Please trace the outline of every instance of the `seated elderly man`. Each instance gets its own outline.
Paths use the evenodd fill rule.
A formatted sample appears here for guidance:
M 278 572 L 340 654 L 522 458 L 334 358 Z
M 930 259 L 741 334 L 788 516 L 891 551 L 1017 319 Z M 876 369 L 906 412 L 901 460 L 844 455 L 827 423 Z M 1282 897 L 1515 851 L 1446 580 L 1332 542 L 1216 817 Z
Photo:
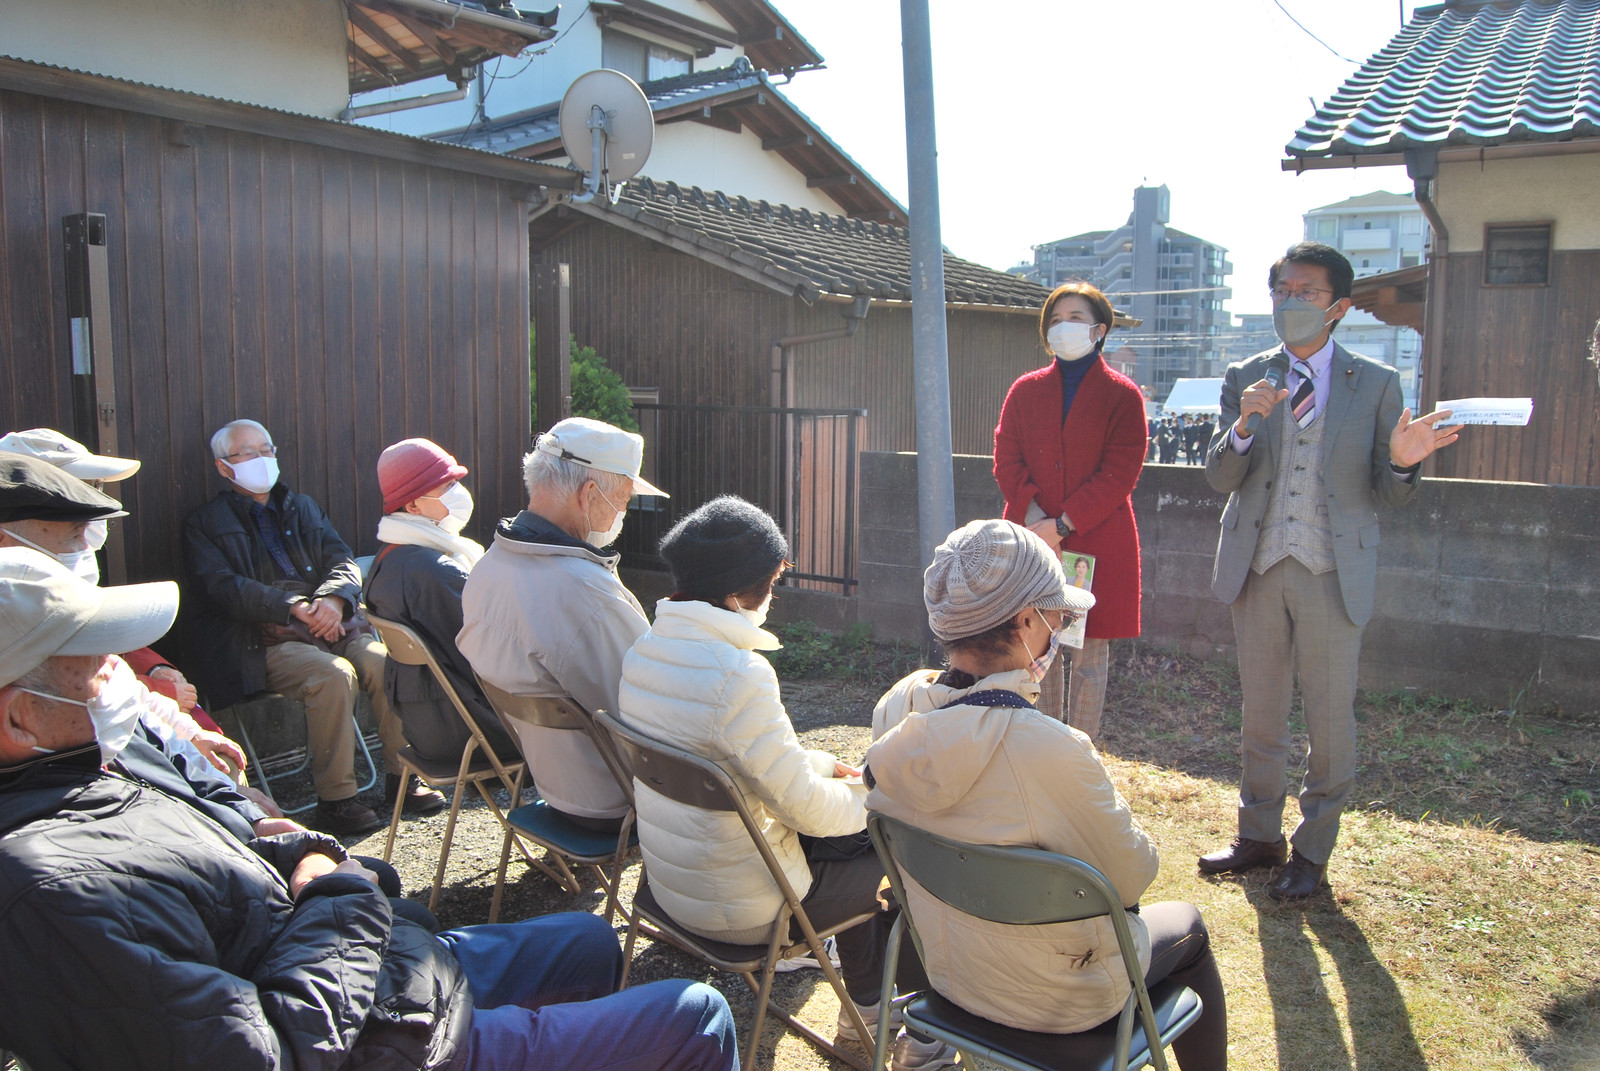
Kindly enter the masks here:
M 368 627 L 355 627 L 362 581 L 349 549 L 314 499 L 292 491 L 279 480 L 278 451 L 266 429 L 254 420 L 235 420 L 217 431 L 210 440 L 216 468 L 231 486 L 188 515 L 183 530 L 184 555 L 194 590 L 191 640 L 197 675 L 214 707 L 226 707 L 265 689 L 297 698 L 305 705 L 312 777 L 319 801 L 310 824 L 332 834 L 359 834 L 379 827 L 383 819 L 356 799 L 354 706 L 358 687 L 366 691 L 375 712 L 389 770 L 391 795 L 398 786 L 400 767 L 394 756 L 406 740 L 384 692 L 385 648 Z M 420 784 L 405 805 L 410 813 L 426 813 L 443 805 L 442 795 Z
M 510 925 L 474 927 L 434 935 L 396 915 L 368 872 L 327 835 L 295 830 L 243 843 L 223 826 L 124 767 L 128 708 L 109 649 L 149 645 L 169 627 L 177 608 L 177 586 L 167 583 L 96 589 L 26 549 L 0 551 L 0 1008 L 0 1045 L 36 1068 L 193 1068 L 258 1067 L 409 1069 L 657 1068 L 690 1071 L 737 1068 L 731 1016 L 720 994 L 698 982 L 660 982 L 614 994 L 621 965 L 617 936 L 596 915 L 554 915 Z
M 463 623 L 462 593 L 471 570 L 484 553 L 484 547 L 460 534 L 473 511 L 473 498 L 461 481 L 469 471 L 438 445 L 424 438 L 411 438 L 387 447 L 378 458 L 377 473 L 386 511 L 378 526 L 379 549 L 365 579 L 364 600 L 373 615 L 409 625 L 426 643 L 486 739 L 503 760 L 516 760 L 517 750 L 479 688 L 470 665 L 455 644 Z M 386 670 L 386 686 L 391 705 L 402 721 L 408 742 L 423 758 L 452 764 L 458 762 L 471 733 L 428 667 L 403 665 L 391 659 Z
M 644 443 L 640 436 L 588 418 L 570 418 L 557 423 L 524 458 L 524 480 L 530 496 L 527 510 L 497 526 L 493 544 L 472 572 L 462 595 L 464 624 L 456 643 L 483 681 L 511 693 L 576 702 L 582 709 L 616 711 L 623 657 L 649 626 L 640 604 L 617 576 L 618 555 L 603 552 L 619 536 L 631 495 L 667 496 L 639 476 Z M 533 780 L 546 803 L 583 827 L 616 832 L 628 803 L 587 735 L 578 731 L 543 728 L 519 722 L 515 726 Z
M 101 491 L 105 484 L 121 482 L 135 474 L 142 465 L 139 460 L 94 454 L 80 443 L 52 428 L 39 428 L 8 433 L 0 438 L 0 451 L 16 452 L 47 463 Z M 197 704 L 197 691 L 180 670 L 150 648 L 122 653 L 146 688 L 170 698 L 203 729 L 217 732 L 219 727 Z M 83 545 L 80 549 L 73 539 L 60 552 L 45 551 L 90 583 L 99 584 L 100 574 L 96 554 L 107 542 L 108 519 L 92 519 L 82 531 Z M 39 543 L 12 536 L 0 529 L 0 548 L 13 542 L 41 549 Z

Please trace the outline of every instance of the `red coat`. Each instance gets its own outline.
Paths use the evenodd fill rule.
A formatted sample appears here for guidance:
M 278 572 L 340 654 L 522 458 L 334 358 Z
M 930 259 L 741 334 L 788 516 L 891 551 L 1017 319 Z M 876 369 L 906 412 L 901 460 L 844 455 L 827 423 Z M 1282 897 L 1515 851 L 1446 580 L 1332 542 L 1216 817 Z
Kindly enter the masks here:
M 1076 528 L 1062 550 L 1093 555 L 1097 561 L 1092 585 L 1097 604 L 1088 617 L 1086 636 L 1093 638 L 1128 638 L 1140 634 L 1141 561 L 1138 534 L 1130 497 L 1141 471 L 1147 446 L 1147 427 L 1143 393 L 1132 381 L 1097 360 L 1079 386 L 1065 424 L 1061 420 L 1063 388 L 1054 363 L 1019 377 L 1008 391 L 995 432 L 994 473 L 1006 503 L 1004 518 L 1025 525 L 1029 502 L 1036 500 L 1050 518 L 1066 513 Z

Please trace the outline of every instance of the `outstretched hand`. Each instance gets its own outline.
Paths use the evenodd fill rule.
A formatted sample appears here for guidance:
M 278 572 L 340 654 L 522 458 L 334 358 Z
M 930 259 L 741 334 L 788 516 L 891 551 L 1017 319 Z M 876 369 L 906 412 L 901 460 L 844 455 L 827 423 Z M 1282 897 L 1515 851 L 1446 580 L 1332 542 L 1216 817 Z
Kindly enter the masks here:
M 1452 413 L 1448 410 L 1438 410 L 1412 421 L 1412 409 L 1405 408 L 1390 437 L 1390 462 L 1398 468 L 1409 468 L 1419 463 L 1437 450 L 1455 442 L 1463 425 L 1437 426 Z

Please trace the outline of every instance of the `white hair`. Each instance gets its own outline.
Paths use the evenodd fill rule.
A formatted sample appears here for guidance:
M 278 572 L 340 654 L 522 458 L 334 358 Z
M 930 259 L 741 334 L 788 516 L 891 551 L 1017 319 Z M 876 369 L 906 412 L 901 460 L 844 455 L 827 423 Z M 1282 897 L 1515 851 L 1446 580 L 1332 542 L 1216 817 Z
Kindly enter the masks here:
M 10 686 L 59 695 L 67 679 L 64 662 L 52 656 L 11 682 Z
M 271 443 L 272 439 L 270 432 L 261 424 L 254 420 L 241 418 L 227 423 L 215 432 L 210 439 L 210 448 L 214 458 L 225 460 L 229 452 L 234 431 L 240 428 L 252 428 L 259 432 Z
M 530 496 L 540 487 L 550 488 L 566 498 L 575 495 L 587 481 L 594 480 L 605 494 L 614 495 L 620 490 L 626 477 L 619 474 L 597 469 L 539 450 L 537 446 L 523 457 L 523 474 L 525 486 Z

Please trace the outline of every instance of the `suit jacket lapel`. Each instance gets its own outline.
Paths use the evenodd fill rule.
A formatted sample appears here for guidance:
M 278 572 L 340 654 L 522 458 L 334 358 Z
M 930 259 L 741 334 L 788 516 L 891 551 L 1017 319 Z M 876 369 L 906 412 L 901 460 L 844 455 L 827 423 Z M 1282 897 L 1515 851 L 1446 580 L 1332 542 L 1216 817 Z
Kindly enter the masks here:
M 1339 344 L 1335 343 L 1329 374 L 1330 378 L 1328 397 L 1322 417 L 1326 422 L 1323 431 L 1322 451 L 1325 471 L 1340 426 L 1358 387 L 1360 371 L 1349 353 Z

